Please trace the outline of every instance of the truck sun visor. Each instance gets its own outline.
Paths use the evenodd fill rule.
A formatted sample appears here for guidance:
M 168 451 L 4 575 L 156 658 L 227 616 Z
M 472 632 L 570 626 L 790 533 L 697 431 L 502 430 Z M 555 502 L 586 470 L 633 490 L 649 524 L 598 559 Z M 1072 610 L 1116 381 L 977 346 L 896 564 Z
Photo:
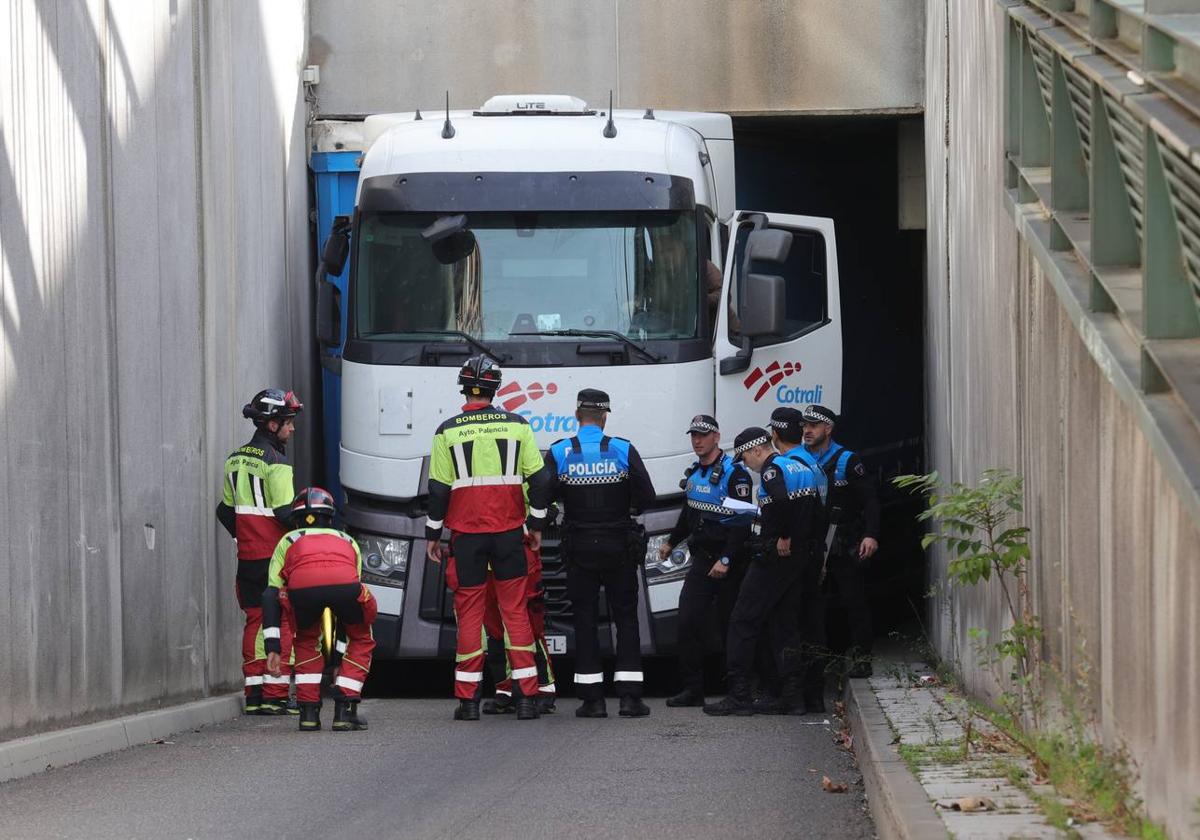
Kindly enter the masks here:
M 633 172 L 560 172 L 538 173 L 525 172 L 461 173 L 455 172 L 375 176 L 363 180 L 359 201 L 359 212 L 432 212 L 448 214 L 482 211 L 522 212 L 531 211 L 694 210 L 696 205 L 693 183 L 688 178 L 657 173 Z

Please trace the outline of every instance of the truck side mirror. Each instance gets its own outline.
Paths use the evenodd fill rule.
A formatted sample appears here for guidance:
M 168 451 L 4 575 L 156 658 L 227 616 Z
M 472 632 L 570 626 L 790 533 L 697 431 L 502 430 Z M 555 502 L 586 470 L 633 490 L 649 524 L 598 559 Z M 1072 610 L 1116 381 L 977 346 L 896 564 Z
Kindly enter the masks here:
M 330 236 L 326 242 L 322 257 L 322 263 L 324 270 L 328 276 L 340 276 L 345 266 L 349 251 L 350 220 L 348 216 L 337 216 L 332 223 Z
M 753 263 L 782 266 L 788 258 L 793 241 L 793 233 L 787 230 L 758 227 L 749 233 L 739 273 L 742 286 L 741 328 L 742 346 L 735 355 L 719 360 L 719 374 L 730 375 L 747 370 L 753 353 L 753 338 L 783 334 L 786 310 L 786 285 L 783 277 L 771 274 L 751 273 Z M 767 224 L 766 216 L 760 216 L 761 224 Z
M 752 338 L 771 335 L 782 335 L 784 328 L 784 319 L 786 310 L 785 295 L 785 283 L 783 277 L 776 275 L 750 274 L 744 278 L 744 301 L 741 319 L 741 331 L 743 335 Z
M 751 232 L 748 237 L 746 251 L 749 260 L 768 262 L 780 265 L 786 262 L 793 240 L 793 235 L 791 231 L 779 229 L 760 229 Z
M 335 347 L 341 344 L 341 332 L 340 291 L 336 285 L 326 280 L 322 280 L 318 283 L 316 309 L 316 329 L 318 341 L 325 347 Z

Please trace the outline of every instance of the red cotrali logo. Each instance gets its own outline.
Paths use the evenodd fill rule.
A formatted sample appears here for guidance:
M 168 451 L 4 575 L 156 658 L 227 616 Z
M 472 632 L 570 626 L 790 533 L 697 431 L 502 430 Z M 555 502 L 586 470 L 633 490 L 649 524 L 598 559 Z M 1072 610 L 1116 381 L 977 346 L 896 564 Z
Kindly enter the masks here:
M 800 362 L 786 362 L 772 361 L 766 368 L 756 367 L 743 381 L 744 387 L 749 390 L 759 383 L 758 388 L 753 397 L 755 402 L 759 401 L 774 386 L 785 378 L 801 371 L 802 366 Z
M 554 383 L 543 384 L 535 382 L 526 387 L 522 387 L 518 381 L 512 381 L 498 390 L 496 395 L 502 407 L 508 411 L 513 411 L 528 402 L 539 400 L 544 396 L 557 394 L 558 386 Z

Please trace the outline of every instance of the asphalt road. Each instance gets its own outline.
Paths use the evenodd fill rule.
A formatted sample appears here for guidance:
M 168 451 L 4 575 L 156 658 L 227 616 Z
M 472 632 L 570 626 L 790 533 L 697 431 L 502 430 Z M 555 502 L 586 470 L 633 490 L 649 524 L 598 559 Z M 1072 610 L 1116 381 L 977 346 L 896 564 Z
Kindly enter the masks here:
M 608 720 L 575 719 L 575 700 L 560 698 L 558 714 L 520 723 L 511 715 L 467 723 L 450 721 L 453 700 L 390 698 L 363 701 L 372 729 L 357 733 L 298 733 L 294 719 L 248 717 L 172 737 L 169 743 L 147 745 L 0 785 L 0 836 L 7 838 L 258 838 L 313 837 L 490 839 L 577 838 L 871 838 L 873 834 L 854 757 L 834 744 L 837 719 L 802 717 L 711 718 L 694 709 L 666 709 L 661 699 L 651 699 L 652 716 L 642 719 L 618 719 L 613 699 Z M 848 794 L 831 794 L 821 789 L 822 775 L 851 784 Z M 327 728 L 333 711 L 327 701 L 323 722 Z

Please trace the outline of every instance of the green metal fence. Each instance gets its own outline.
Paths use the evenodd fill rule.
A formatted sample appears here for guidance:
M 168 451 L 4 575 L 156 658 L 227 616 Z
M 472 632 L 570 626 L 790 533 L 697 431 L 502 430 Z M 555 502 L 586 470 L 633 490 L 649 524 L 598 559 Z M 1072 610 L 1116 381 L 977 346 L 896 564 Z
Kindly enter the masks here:
M 1200 0 L 998 0 L 1007 11 L 1005 177 L 1014 211 L 1026 219 L 1026 233 L 1044 239 L 1046 262 L 1055 267 L 1061 294 L 1076 294 L 1085 317 L 1110 314 L 1123 329 L 1094 331 L 1084 338 L 1103 343 L 1108 358 L 1129 363 L 1132 396 L 1142 402 L 1144 426 L 1153 427 L 1156 448 L 1175 464 L 1175 475 L 1195 511 L 1200 511 L 1200 248 Z

